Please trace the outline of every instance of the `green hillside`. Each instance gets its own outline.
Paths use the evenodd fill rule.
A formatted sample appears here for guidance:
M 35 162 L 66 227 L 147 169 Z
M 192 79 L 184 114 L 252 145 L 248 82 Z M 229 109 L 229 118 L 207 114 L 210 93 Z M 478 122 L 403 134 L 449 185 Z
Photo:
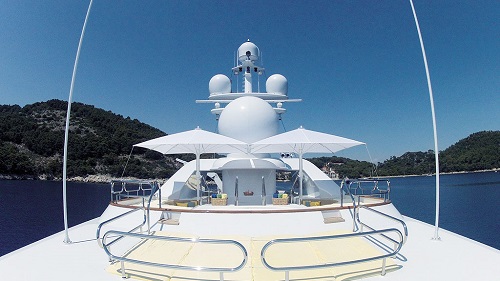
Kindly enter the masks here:
M 0 174 L 23 178 L 37 178 L 42 175 L 48 179 L 61 178 L 62 174 L 62 161 L 67 103 L 59 100 L 50 100 L 21 107 L 16 105 L 12 106 L 4 105 L 0 106 Z M 102 174 L 117 177 L 121 175 L 132 145 L 145 140 L 165 135 L 164 132 L 138 121 L 81 103 L 72 103 L 72 109 L 68 151 L 68 177 Z M 170 175 L 177 169 L 175 161 L 158 153 L 135 148 L 124 175 L 145 178 L 164 178 Z
M 442 172 L 471 171 L 498 168 L 500 167 L 500 131 L 483 131 L 472 134 L 466 138 L 461 140 L 444 151 L 440 153 L 440 168 Z
M 488 170 L 500 168 L 500 131 L 483 131 L 472 134 L 466 138 L 459 141 L 445 150 L 440 152 L 440 171 L 444 173 L 468 171 Z M 373 176 L 421 175 L 435 173 L 435 168 L 434 151 L 430 150 L 426 152 L 407 152 L 398 157 L 394 156 L 382 163 L 378 163 L 376 166 L 377 173 L 371 172 L 373 165 L 368 162 L 336 157 L 327 157 L 315 158 L 309 159 L 318 167 L 330 166 L 334 163 L 337 163 L 334 168 L 340 175 L 341 178 L 346 176 L 351 178 Z
M 0 177 L 13 178 L 33 178 L 60 179 L 62 175 L 62 162 L 65 122 L 67 103 L 59 100 L 51 100 L 21 107 L 16 105 L 0 105 Z M 80 103 L 73 103 L 72 108 L 71 123 L 68 152 L 68 177 L 95 175 L 107 175 L 111 177 L 120 177 L 133 144 L 164 135 L 165 133 L 137 120 Z M 355 178 L 359 177 L 430 174 L 434 172 L 434 151 L 424 152 L 408 152 L 398 157 L 393 157 L 375 166 L 368 162 L 333 156 L 308 159 L 320 168 L 332 168 L 342 177 Z M 473 171 L 500 168 L 500 131 L 483 131 L 468 136 L 440 153 L 440 166 L 442 172 Z M 135 148 L 123 176 L 142 178 L 165 178 L 171 176 L 180 166 L 174 159 L 178 157 L 189 161 L 195 156 L 185 155 L 165 156 L 159 153 L 139 148 Z

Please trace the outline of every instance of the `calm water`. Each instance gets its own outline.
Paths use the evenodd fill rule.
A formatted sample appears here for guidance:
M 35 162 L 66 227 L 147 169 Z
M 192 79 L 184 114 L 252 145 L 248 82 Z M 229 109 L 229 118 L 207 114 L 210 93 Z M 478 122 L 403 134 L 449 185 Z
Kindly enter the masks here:
M 500 172 L 445 175 L 440 175 L 440 227 L 462 235 L 493 247 L 500 250 L 500 210 L 499 206 L 500 194 Z M 409 216 L 433 225 L 435 220 L 435 176 L 424 176 L 422 177 L 391 178 L 391 198 L 398 209 L 403 215 Z
M 0 180 L 0 227 L 1 231 L 0 238 L 0 256 L 26 245 L 58 232 L 64 230 L 62 202 L 62 182 L 40 181 L 32 181 Z M 105 209 L 109 202 L 109 184 L 68 183 L 67 187 L 68 203 L 68 224 L 73 226 L 100 216 Z
M 0 223 L 1 227 L 0 244 L 0 256 L 64 229 L 62 206 L 62 183 L 46 181 L 12 181 L 0 180 Z M 498 205 L 500 198 L 500 173 L 488 172 L 483 173 L 448 175 L 441 175 L 441 206 L 440 227 L 460 234 L 496 248 L 500 250 L 500 238 L 498 234 L 500 227 L 500 209 Z M 391 178 L 391 199 L 402 214 L 409 216 L 434 225 L 434 208 L 435 192 L 434 187 L 435 177 L 421 177 Z M 105 209 L 109 201 L 109 186 L 105 184 L 68 183 L 68 216 L 70 227 L 99 216 Z

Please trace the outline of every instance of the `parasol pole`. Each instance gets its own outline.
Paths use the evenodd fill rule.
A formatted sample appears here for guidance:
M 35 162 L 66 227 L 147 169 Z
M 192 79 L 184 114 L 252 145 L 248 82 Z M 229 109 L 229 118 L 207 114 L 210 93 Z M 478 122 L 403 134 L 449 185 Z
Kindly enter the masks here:
M 196 151 L 196 169 L 197 187 L 197 196 L 198 204 L 201 205 L 202 205 L 201 198 L 201 182 L 200 163 L 200 149 L 197 148 Z
M 79 42 L 75 59 L 70 88 L 66 120 L 65 133 L 64 151 L 63 164 L 63 206 L 64 218 L 65 236 L 64 243 L 68 244 L 72 243 L 69 237 L 68 227 L 67 210 L 67 198 L 66 194 L 67 172 L 67 152 L 70 118 L 71 106 L 77 67 L 81 48 L 85 31 L 93 0 L 91 0 L 89 4 L 88 8 L 84 22 Z
M 299 206 L 302 202 L 303 190 L 303 153 L 303 149 L 301 146 L 299 149 Z
M 440 208 L 439 204 L 440 198 L 439 200 L 440 190 L 439 157 L 437 130 L 434 103 L 433 95 L 428 65 L 422 36 L 414 5 L 412 0 L 410 2 L 415 22 L 419 38 L 422 53 L 426 74 L 431 108 L 433 125 L 434 145 L 435 160 L 436 188 L 436 198 L 435 207 L 436 211 L 435 222 L 435 230 L 433 240 L 440 240 L 439 233 L 438 235 L 439 227 L 439 212 Z

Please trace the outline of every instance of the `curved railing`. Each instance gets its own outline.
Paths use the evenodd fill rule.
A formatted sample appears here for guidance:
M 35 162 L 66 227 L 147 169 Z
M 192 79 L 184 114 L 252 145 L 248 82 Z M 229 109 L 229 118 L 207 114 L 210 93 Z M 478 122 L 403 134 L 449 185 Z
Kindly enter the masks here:
M 356 195 L 377 195 L 383 197 L 385 201 L 390 200 L 390 181 L 387 179 L 358 179 L 354 180 L 349 180 L 346 182 L 347 188 L 349 193 Z M 381 187 L 378 183 L 384 183 L 385 182 L 387 187 Z M 365 188 L 362 186 L 367 184 L 371 184 L 370 188 Z
M 340 187 L 341 207 L 345 206 L 344 205 L 344 194 L 349 195 L 350 196 L 353 207 L 352 206 L 352 211 L 351 215 L 353 219 L 353 230 L 351 231 L 356 232 L 358 229 L 355 218 L 356 216 L 356 212 L 357 206 L 356 201 L 352 193 L 350 191 L 349 193 L 349 188 L 348 184 L 345 179 L 343 180 L 342 181 Z M 343 191 L 344 193 L 343 195 L 342 193 Z
M 144 206 L 140 208 L 136 208 L 107 220 L 99 224 L 97 228 L 96 234 L 96 238 L 100 247 L 102 248 L 103 247 L 100 234 L 103 226 L 112 222 L 119 219 L 141 210 L 145 211 L 145 210 Z M 130 233 L 135 231 L 139 228 L 141 233 L 142 231 L 142 227 L 146 224 L 147 220 L 147 214 L 148 213 L 144 212 L 144 219 L 142 223 L 127 232 Z M 113 241 L 108 245 L 110 245 L 121 239 L 121 237 L 118 237 Z
M 158 192 L 159 196 L 159 200 L 161 203 L 161 190 L 158 183 L 155 181 L 125 180 L 112 180 L 111 183 L 111 198 L 113 203 L 113 195 L 120 194 L 120 192 L 126 192 L 126 197 L 142 197 L 143 202 L 141 207 L 135 208 L 129 211 L 116 216 L 107 220 L 103 222 L 98 225 L 96 233 L 96 238 L 99 244 L 102 248 L 102 244 L 100 235 L 102 227 L 114 221 L 129 215 L 136 212 L 140 210 L 144 210 L 144 219 L 142 223 L 128 231 L 127 233 L 131 233 L 139 229 L 142 234 L 143 230 L 142 227 L 147 223 L 147 231 L 149 235 L 151 229 L 150 220 L 150 210 L 151 202 L 155 194 Z M 127 189 L 127 184 L 134 184 L 139 187 L 136 189 Z M 135 195 L 135 196 L 128 194 L 131 192 L 135 192 L 137 193 L 142 190 L 143 196 Z M 114 190 L 114 186 L 119 182 L 122 188 L 118 191 Z M 124 237 L 118 237 L 107 245 L 111 245 Z M 150 188 L 144 188 L 144 186 L 149 184 Z M 149 194 L 146 195 L 145 191 L 149 191 Z M 148 199 L 146 205 L 145 202 L 146 197 Z
M 110 196 L 111 202 L 118 203 L 116 202 L 122 199 L 133 198 L 142 198 L 142 203 L 145 208 L 145 199 L 158 192 L 160 198 L 159 203 L 161 208 L 161 190 L 157 181 L 133 180 L 112 180 L 110 183 Z M 120 188 L 116 188 L 117 185 Z
M 184 238 L 168 236 L 158 236 L 124 232 L 111 230 L 105 233 L 103 237 L 103 248 L 111 260 L 120 261 L 121 263 L 121 273 L 123 278 L 126 278 L 124 262 L 132 263 L 149 266 L 184 270 L 193 271 L 220 272 L 220 280 L 224 280 L 223 275 L 226 272 L 234 272 L 242 269 L 246 264 L 248 259 L 248 255 L 247 251 L 243 245 L 237 241 L 231 240 L 202 239 L 192 238 Z M 151 262 L 129 258 L 122 255 L 118 256 L 111 253 L 108 246 L 115 241 L 108 243 L 106 243 L 108 236 L 131 237 L 138 238 L 143 240 L 158 240 L 178 242 L 196 243 L 205 244 L 225 244 L 234 245 L 242 251 L 243 258 L 240 264 L 235 267 L 215 267 L 195 266 L 191 266 L 175 264 L 167 264 Z M 164 253 L 168 255 L 168 252 Z
M 261 260 L 265 267 L 274 271 L 285 271 L 285 280 L 289 281 L 289 271 L 308 270 L 331 267 L 362 263 L 377 260 L 383 260 L 381 274 L 385 276 L 386 259 L 397 255 L 403 244 L 403 236 L 399 230 L 394 228 L 390 228 L 388 229 L 371 231 L 327 236 L 307 237 L 291 238 L 275 239 L 270 241 L 264 245 L 261 251 Z M 394 232 L 400 237 L 400 241 L 397 247 L 390 252 L 376 256 L 346 261 L 324 263 L 311 265 L 291 266 L 273 266 L 268 263 L 265 257 L 267 249 L 273 245 L 284 243 L 292 243 L 314 241 L 318 241 L 342 239 L 358 237 L 364 237 L 387 233 Z
M 358 202 L 358 210 L 357 214 L 356 219 L 360 225 L 360 232 L 363 232 L 363 227 L 367 227 L 371 230 L 376 230 L 360 220 L 359 212 L 359 208 L 361 208 L 372 212 L 394 221 L 400 223 L 402 227 L 404 232 L 403 239 L 403 244 L 405 244 L 408 236 L 408 230 L 405 222 L 402 220 L 386 214 L 377 210 L 370 208 L 366 206 L 361 206 Z M 385 235 L 381 235 L 395 244 L 399 243 L 395 240 Z

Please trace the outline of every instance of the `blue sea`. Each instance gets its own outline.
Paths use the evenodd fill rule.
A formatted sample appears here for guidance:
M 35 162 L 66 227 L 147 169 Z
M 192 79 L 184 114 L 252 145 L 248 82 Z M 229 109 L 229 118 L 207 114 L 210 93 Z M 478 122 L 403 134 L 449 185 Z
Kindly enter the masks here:
M 0 256 L 34 242 L 64 229 L 62 205 L 62 182 L 0 180 Z M 441 175 L 441 200 L 440 227 L 460 234 L 500 250 L 500 237 L 497 233 L 500 229 L 500 209 L 498 205 L 500 198 L 500 173 L 491 172 L 461 174 Z M 419 176 L 417 177 L 407 177 L 391 178 L 391 199 L 402 214 L 434 225 L 435 213 L 435 176 Z M 68 183 L 68 217 L 69 225 L 73 226 L 99 216 L 104 211 L 110 200 L 108 184 Z
M 500 172 L 482 172 L 476 173 L 440 175 L 440 212 L 439 227 L 454 232 L 500 250 L 500 210 L 499 206 L 500 194 Z M 402 214 L 433 225 L 435 221 L 435 176 L 419 176 L 417 177 L 390 178 L 391 188 L 391 199 L 396 207 Z

